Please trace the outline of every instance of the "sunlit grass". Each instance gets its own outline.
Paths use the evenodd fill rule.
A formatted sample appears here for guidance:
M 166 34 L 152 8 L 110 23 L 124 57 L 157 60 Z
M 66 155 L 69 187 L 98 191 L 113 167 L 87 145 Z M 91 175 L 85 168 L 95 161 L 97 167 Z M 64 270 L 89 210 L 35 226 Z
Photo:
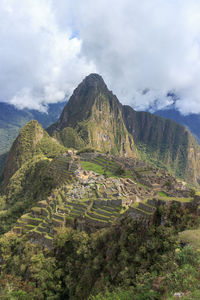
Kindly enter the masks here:
M 106 169 L 106 165 L 104 168 L 103 166 L 93 162 L 81 161 L 81 167 L 87 171 L 92 171 L 98 174 L 103 175 L 109 177 L 116 177 L 131 178 L 133 177 L 131 172 L 130 170 L 126 170 L 124 171 L 126 172 L 121 175 L 117 175 L 115 172 L 114 168 L 113 167 L 113 172 L 110 170 Z
M 161 196 L 157 195 L 156 197 L 158 200 L 171 201 L 185 202 L 189 202 L 193 201 L 193 198 L 191 197 L 185 198 L 177 197 Z
M 200 251 L 200 227 L 199 229 L 191 230 L 186 230 L 182 232 L 179 233 L 179 236 L 180 240 L 181 240 L 192 245 L 195 249 L 199 249 Z

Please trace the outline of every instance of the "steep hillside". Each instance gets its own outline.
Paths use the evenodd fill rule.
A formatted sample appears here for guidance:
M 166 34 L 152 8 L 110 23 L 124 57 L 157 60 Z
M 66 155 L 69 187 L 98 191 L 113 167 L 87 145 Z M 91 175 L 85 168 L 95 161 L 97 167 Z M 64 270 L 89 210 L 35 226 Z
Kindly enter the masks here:
M 199 183 L 200 179 L 200 164 L 199 160 L 200 154 L 200 149 L 197 142 L 186 128 L 170 120 L 145 112 L 136 112 L 130 106 L 126 106 L 121 105 L 117 98 L 108 89 L 101 76 L 97 74 L 91 74 L 84 79 L 74 92 L 64 109 L 58 121 L 49 128 L 48 132 L 58 140 L 62 144 L 67 147 L 71 147 L 77 149 L 81 149 L 85 147 L 90 147 L 106 153 L 130 157 L 138 157 L 138 151 L 142 158 L 150 162 L 159 167 L 162 167 L 179 177 L 195 184 Z
M 28 123 L 27 123 L 25 127 L 22 128 L 19 135 L 15 141 L 14 142 L 8 155 L 6 166 L 4 174 L 5 179 L 7 180 L 26 162 L 33 157 L 33 154 L 38 143 L 43 137 L 44 136 L 44 132 L 41 126 L 37 121 L 32 121 Z
M 1 192 L 0 201 L 0 207 L 1 211 L 0 216 L 0 233 L 10 226 L 14 220 L 30 207 L 34 202 L 47 196 L 53 188 L 60 185 L 66 179 L 59 167 L 59 163 L 57 160 L 57 156 L 61 156 L 66 152 L 66 148 L 65 148 L 52 138 L 43 130 L 41 125 L 36 121 L 31 121 L 23 128 L 22 128 L 19 135 L 15 141 L 8 155 L 3 177 L 3 181 L 0 188 Z
M 200 125 L 200 114 L 196 114 L 182 115 L 179 111 L 174 108 L 168 108 L 170 109 L 159 110 L 154 112 L 155 115 L 161 116 L 165 118 L 171 119 L 180 124 L 188 128 L 195 137 L 200 144 L 200 129 L 199 131 Z
M 136 157 L 137 155 L 137 151 L 132 137 L 127 130 L 122 117 L 122 113 L 120 109 L 120 104 L 116 97 L 109 91 L 102 78 L 102 77 L 96 74 L 91 74 L 83 80 L 83 81 L 74 92 L 64 109 L 57 123 L 51 126 L 48 130 L 51 134 L 53 136 L 57 137 L 65 146 L 70 147 L 75 146 L 79 150 L 84 144 L 97 150 L 117 155 Z M 70 139 L 63 139 L 64 131 L 69 127 L 73 128 L 73 131 L 67 133 L 74 136 L 78 134 L 81 139 L 79 144 L 77 146 L 70 142 Z
M 65 103 L 63 102 L 58 103 L 54 104 L 50 104 L 48 109 L 48 113 L 43 113 L 35 110 L 31 110 L 25 109 L 20 110 L 9 104 L 0 102 L 0 155 L 8 151 L 10 148 L 13 142 L 17 136 L 21 128 L 28 122 L 33 119 L 37 121 L 42 124 L 43 128 L 47 127 L 58 119 L 59 115 L 60 115 Z
M 177 176 L 185 179 L 185 181 L 199 183 L 200 177 L 200 147 L 195 139 L 187 129 L 171 120 L 167 119 L 145 112 L 137 112 L 128 106 L 123 106 L 123 118 L 129 132 L 133 136 L 137 146 L 141 153 L 143 158 L 148 160 L 160 167 L 164 167 Z

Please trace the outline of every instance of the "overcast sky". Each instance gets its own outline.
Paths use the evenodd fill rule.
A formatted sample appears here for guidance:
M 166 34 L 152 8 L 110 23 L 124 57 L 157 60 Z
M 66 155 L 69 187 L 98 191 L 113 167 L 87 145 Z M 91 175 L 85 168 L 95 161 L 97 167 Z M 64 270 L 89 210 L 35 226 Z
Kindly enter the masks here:
M 59 101 L 70 95 L 79 82 L 87 75 L 92 72 L 96 72 L 102 75 L 109 88 L 116 94 L 121 102 L 129 105 L 138 110 L 147 109 L 155 103 L 159 109 L 173 102 L 172 98 L 165 96 L 170 92 L 176 93 L 178 99 L 175 106 L 184 114 L 193 113 L 200 113 L 200 1 L 196 0 L 84 0 L 0 0 L 0 101 L 5 101 L 14 104 L 20 108 L 26 107 L 44 110 L 47 104 Z

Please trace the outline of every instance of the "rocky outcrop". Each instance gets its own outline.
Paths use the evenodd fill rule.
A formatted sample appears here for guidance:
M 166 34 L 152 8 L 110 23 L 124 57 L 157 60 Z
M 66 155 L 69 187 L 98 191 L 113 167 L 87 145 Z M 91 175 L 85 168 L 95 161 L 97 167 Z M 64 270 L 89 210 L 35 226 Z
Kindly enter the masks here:
M 188 182 L 199 184 L 200 180 L 200 148 L 196 140 L 186 128 L 169 119 L 165 119 L 147 112 L 137 112 L 128 106 L 122 106 L 123 118 L 129 132 L 133 137 L 137 147 L 140 151 L 143 158 L 148 160 L 161 167 L 165 167 L 176 176 L 184 179 Z
M 101 151 L 117 155 L 131 157 L 137 157 L 138 153 L 134 143 L 133 137 L 128 132 L 123 120 L 119 101 L 108 89 L 101 76 L 97 74 L 91 74 L 85 78 L 81 84 L 75 90 L 69 101 L 65 107 L 57 123 L 53 124 L 48 130 L 49 133 L 54 136 L 66 146 L 66 140 L 70 141 L 69 138 L 62 138 L 65 136 L 63 132 L 70 127 L 76 131 L 80 138 L 80 143 Z M 73 144 L 75 135 L 73 131 Z M 68 143 L 67 146 L 73 146 Z M 75 148 L 79 148 L 78 144 Z

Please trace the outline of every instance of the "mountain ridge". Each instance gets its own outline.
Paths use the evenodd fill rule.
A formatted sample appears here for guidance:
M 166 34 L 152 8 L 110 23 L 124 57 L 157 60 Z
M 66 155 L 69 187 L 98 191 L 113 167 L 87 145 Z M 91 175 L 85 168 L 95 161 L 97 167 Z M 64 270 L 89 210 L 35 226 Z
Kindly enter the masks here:
M 132 137 L 128 132 L 123 119 L 119 101 L 108 89 L 101 76 L 97 74 L 91 74 L 84 79 L 75 90 L 73 94 L 64 108 L 62 113 L 58 121 L 47 129 L 48 132 L 59 139 L 60 131 L 62 136 L 62 130 L 69 127 L 74 129 L 86 145 L 101 151 L 108 152 L 112 154 L 116 154 L 134 157 L 138 156 L 137 150 Z M 66 146 L 71 147 L 71 145 L 64 145 Z
M 198 114 L 194 114 L 182 115 L 176 108 L 172 107 L 166 107 L 166 109 L 154 111 L 154 114 L 168 119 L 174 120 L 175 122 L 180 124 L 184 126 L 190 130 L 190 131 L 194 136 L 197 140 L 200 145 L 200 135 L 199 131 L 200 123 L 200 115 Z
M 79 136 L 84 144 L 90 147 L 97 148 L 104 151 L 110 151 L 109 147 L 99 147 L 98 143 L 93 140 L 103 143 L 99 137 L 110 139 L 110 136 L 105 133 L 109 129 L 105 128 L 106 122 L 113 110 L 117 111 L 113 116 L 113 120 L 117 120 L 115 124 L 115 129 L 120 122 L 122 126 L 118 132 L 118 137 L 123 131 L 124 137 L 123 142 L 120 140 L 117 146 L 117 151 L 111 152 L 113 154 L 130 155 L 132 149 L 139 158 L 140 154 L 143 158 L 157 166 L 165 168 L 176 176 L 183 178 L 198 185 L 199 179 L 200 164 L 198 159 L 200 151 L 198 144 L 189 131 L 182 126 L 172 120 L 168 120 L 147 112 L 139 112 L 135 111 L 129 106 L 121 104 L 115 95 L 109 91 L 101 76 L 97 74 L 89 74 L 75 90 L 69 101 L 65 107 L 58 121 L 48 128 L 48 132 L 59 140 L 63 142 L 64 131 L 67 128 L 73 128 L 73 133 L 74 137 Z M 100 118 L 100 114 L 107 115 L 103 123 L 97 123 Z M 120 147 L 120 141 L 124 145 L 131 145 L 125 150 Z M 91 120 L 92 132 L 88 127 L 88 120 Z M 116 147 L 116 143 L 112 140 L 112 149 Z M 104 126 L 103 132 L 99 133 L 98 129 Z M 103 101 L 107 104 L 107 108 L 103 107 Z M 97 132 L 94 135 L 95 127 Z M 70 144 L 63 144 L 70 147 Z M 193 156 L 191 153 L 195 153 Z
M 57 120 L 66 102 L 62 102 L 54 104 L 49 104 L 47 113 L 43 113 L 35 110 L 25 109 L 18 109 L 13 105 L 4 102 L 0 102 L 0 155 L 8 151 L 12 145 L 12 144 L 19 133 L 21 128 L 28 122 L 34 119 L 35 120 L 42 124 L 44 129 Z

